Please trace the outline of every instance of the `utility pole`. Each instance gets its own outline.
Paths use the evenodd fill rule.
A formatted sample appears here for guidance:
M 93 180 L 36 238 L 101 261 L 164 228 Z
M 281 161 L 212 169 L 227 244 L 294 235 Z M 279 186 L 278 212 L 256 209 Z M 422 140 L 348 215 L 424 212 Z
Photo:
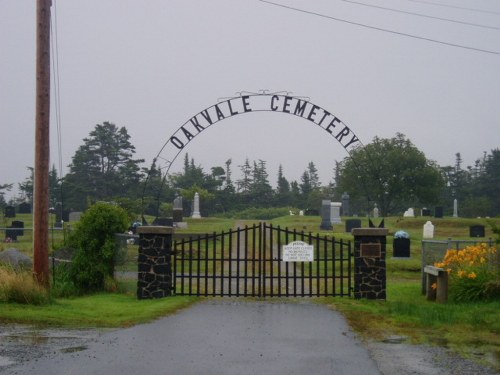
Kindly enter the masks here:
M 33 232 L 34 262 L 34 276 L 40 285 L 49 288 L 49 262 L 48 257 L 49 235 L 49 174 L 50 152 L 50 58 L 50 14 L 51 0 L 37 0 L 36 17 L 37 26 L 36 31 L 36 99 L 35 140 L 34 197 Z

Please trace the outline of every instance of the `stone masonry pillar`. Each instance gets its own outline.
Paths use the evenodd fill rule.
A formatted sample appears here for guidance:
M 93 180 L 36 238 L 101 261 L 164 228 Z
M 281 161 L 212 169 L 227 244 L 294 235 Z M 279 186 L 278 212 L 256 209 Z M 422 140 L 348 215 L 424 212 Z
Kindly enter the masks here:
M 355 241 L 354 248 L 354 297 L 359 299 L 361 298 L 386 300 L 386 237 L 389 230 L 382 228 L 353 228 L 352 233 Z
M 170 296 L 172 292 L 172 266 L 171 262 L 172 248 L 172 235 L 173 231 L 172 227 L 160 226 L 141 226 L 136 229 L 139 236 L 138 272 L 137 295 L 138 299 L 145 299 L 160 298 Z

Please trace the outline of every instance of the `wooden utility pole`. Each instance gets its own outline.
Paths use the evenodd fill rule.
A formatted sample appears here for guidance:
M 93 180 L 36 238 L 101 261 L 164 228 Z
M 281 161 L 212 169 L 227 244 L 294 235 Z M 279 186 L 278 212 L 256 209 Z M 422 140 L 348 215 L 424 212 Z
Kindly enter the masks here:
M 49 174 L 50 152 L 50 65 L 50 14 L 51 0 L 37 0 L 36 19 L 37 24 L 36 37 L 36 107 L 35 140 L 34 197 L 33 236 L 34 258 L 34 275 L 39 284 L 49 288 L 49 262 L 48 257 L 49 235 Z

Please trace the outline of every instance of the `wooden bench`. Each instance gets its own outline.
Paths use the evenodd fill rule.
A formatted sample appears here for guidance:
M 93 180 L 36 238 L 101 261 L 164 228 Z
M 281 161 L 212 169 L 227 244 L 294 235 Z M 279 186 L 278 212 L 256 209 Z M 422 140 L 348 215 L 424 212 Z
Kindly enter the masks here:
M 448 273 L 445 269 L 429 265 L 424 267 L 424 272 L 426 275 L 426 294 L 427 300 L 435 301 L 439 303 L 443 303 L 447 301 L 448 297 Z M 433 288 L 433 284 L 436 284 L 437 287 Z

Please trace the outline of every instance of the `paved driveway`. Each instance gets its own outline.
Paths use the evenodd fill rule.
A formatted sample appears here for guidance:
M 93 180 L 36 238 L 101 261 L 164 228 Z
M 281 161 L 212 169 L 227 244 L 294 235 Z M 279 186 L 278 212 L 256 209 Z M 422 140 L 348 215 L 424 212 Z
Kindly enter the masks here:
M 128 375 L 169 374 L 181 375 L 198 374 L 208 375 L 267 374 L 277 375 L 281 374 L 375 375 L 380 374 L 376 364 L 351 331 L 342 316 L 324 306 L 311 303 L 245 302 L 222 299 L 200 303 L 178 313 L 151 323 L 106 333 L 88 342 L 82 351 L 57 351 L 43 357 L 5 368 L 2 374 L 63 374 L 67 375 L 112 374 Z

